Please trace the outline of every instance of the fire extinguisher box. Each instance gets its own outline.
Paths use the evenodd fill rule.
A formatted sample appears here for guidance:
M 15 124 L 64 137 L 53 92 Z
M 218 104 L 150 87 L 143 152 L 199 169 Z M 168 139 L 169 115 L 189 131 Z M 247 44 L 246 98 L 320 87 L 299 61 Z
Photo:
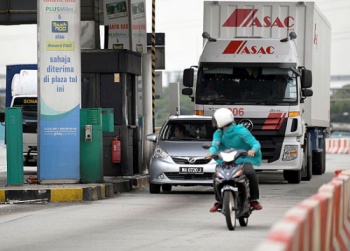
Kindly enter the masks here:
M 114 112 L 113 108 L 102 108 L 102 131 L 105 132 L 114 132 Z
M 102 147 L 103 143 L 102 128 L 102 108 L 86 108 L 80 110 L 80 175 L 80 179 L 81 183 L 98 183 L 103 182 L 103 152 Z

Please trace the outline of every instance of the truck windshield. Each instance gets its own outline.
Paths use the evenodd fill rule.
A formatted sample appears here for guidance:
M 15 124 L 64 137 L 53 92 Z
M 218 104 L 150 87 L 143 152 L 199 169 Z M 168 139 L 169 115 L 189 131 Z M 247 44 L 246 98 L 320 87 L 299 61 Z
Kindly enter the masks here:
M 196 104 L 243 104 L 280 105 L 286 105 L 297 102 L 297 89 L 296 80 L 290 68 L 266 67 L 249 67 L 215 66 L 206 66 L 200 68 L 198 72 L 196 95 Z
M 35 123 L 37 123 L 38 115 L 37 111 L 38 109 L 38 105 L 37 98 L 35 97 L 17 97 L 15 98 L 14 98 L 12 106 L 15 107 L 21 107 L 22 111 L 22 113 L 23 125 L 27 125 Z

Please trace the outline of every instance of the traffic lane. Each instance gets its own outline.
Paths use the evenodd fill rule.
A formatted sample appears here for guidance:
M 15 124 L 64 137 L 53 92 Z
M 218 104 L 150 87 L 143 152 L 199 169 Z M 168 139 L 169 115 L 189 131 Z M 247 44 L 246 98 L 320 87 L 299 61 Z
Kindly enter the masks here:
M 312 182 L 316 182 L 320 186 L 325 183 L 329 182 L 333 178 L 335 170 L 342 169 L 349 169 L 350 161 L 350 155 L 342 154 L 326 154 L 326 172 L 322 175 L 312 175 Z M 289 184 L 283 177 L 283 171 L 266 171 L 264 172 L 257 172 L 259 180 L 259 184 L 277 184 L 275 185 L 284 184 Z M 301 181 L 300 184 L 305 184 L 309 183 L 309 181 Z M 299 185 L 297 184 L 290 184 L 290 186 Z
M 311 181 L 302 181 L 298 184 L 290 184 L 285 180 L 283 178 L 283 171 L 260 172 L 258 173 L 260 193 L 260 201 L 264 208 L 263 210 L 268 209 L 267 211 L 274 210 L 275 207 L 278 207 L 282 217 L 284 212 L 290 208 L 296 205 L 303 200 L 317 193 L 319 188 L 324 184 L 327 184 L 334 176 L 335 170 L 342 169 L 349 169 L 350 161 L 350 155 L 326 154 L 326 172 L 322 175 L 313 175 Z M 274 207 L 269 207 L 272 203 Z M 278 201 L 281 203 L 274 203 Z M 289 198 L 286 200 L 283 198 Z
M 113 250 L 117 249 L 124 250 L 152 250 L 156 249 L 175 250 L 196 250 L 231 249 L 254 250 L 265 238 L 272 225 L 283 217 L 286 211 L 312 194 L 322 185 L 330 181 L 333 176 L 335 170 L 345 166 L 344 162 L 350 162 L 349 156 L 327 156 L 327 170 L 325 175 L 313 177 L 311 181 L 303 181 L 299 184 L 292 184 L 284 183 L 278 184 L 265 182 L 260 185 L 261 197 L 260 201 L 264 207 L 262 211 L 255 211 L 251 216 L 247 227 L 242 227 L 238 225 L 234 231 L 227 230 L 224 216 L 219 213 L 209 213 L 209 208 L 214 204 L 214 196 L 212 187 L 175 187 L 172 193 L 149 194 L 148 186 L 132 192 L 120 194 L 113 198 L 89 203 L 74 203 L 67 206 L 61 206 L 45 209 L 45 206 L 34 212 L 30 212 L 30 205 L 25 212 L 20 212 L 11 219 L 0 225 L 0 230 L 3 250 L 25 250 L 29 246 L 37 250 Z M 276 176 L 276 180 L 281 178 Z
M 210 187 L 180 187 L 174 189 L 174 193 L 149 194 L 147 187 L 134 192 L 122 194 L 112 199 L 85 204 L 81 203 L 67 207 L 61 207 L 54 209 L 38 211 L 0 225 L 0 232 L 2 232 L 2 247 L 7 247 L 3 250 L 20 250 L 28 246 L 37 250 L 111 250 L 115 249 L 126 250 L 152 250 L 156 249 L 173 250 L 212 250 L 221 247 L 228 249 L 234 246 L 246 250 L 252 250 L 254 243 L 263 239 L 262 233 L 269 229 L 271 222 L 261 223 L 252 221 L 252 225 L 244 228 L 238 226 L 234 232 L 227 230 L 224 216 L 219 213 L 209 213 L 209 209 L 213 203 L 214 195 Z

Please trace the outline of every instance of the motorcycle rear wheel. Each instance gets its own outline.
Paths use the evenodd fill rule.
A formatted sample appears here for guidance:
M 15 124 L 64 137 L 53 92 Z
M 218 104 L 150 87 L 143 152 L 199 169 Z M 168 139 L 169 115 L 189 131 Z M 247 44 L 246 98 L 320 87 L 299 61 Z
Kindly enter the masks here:
M 245 227 L 248 225 L 248 217 L 245 217 L 241 216 L 240 218 L 239 216 L 239 220 L 240 226 Z
M 230 230 L 234 230 L 236 225 L 236 212 L 235 208 L 236 208 L 235 204 L 235 200 L 231 191 L 224 191 L 223 200 L 223 204 L 224 212 L 228 229 Z

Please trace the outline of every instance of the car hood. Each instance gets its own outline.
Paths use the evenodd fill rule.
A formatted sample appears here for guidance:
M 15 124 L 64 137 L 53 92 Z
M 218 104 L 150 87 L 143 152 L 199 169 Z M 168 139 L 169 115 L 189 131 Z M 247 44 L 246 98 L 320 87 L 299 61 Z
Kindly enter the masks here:
M 171 156 L 187 156 L 204 157 L 207 153 L 208 155 L 209 151 L 210 150 L 202 148 L 203 143 L 208 144 L 212 143 L 209 141 L 160 141 L 159 143 L 158 141 L 158 146 L 162 148 L 164 150 Z

